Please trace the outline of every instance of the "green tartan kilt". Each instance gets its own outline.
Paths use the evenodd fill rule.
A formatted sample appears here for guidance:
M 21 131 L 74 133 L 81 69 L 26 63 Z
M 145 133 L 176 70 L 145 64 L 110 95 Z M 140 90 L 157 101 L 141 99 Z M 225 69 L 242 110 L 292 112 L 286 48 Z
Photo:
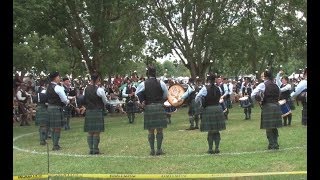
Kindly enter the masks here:
M 303 102 L 305 103 L 302 103 L 303 108 L 302 111 L 302 124 L 306 124 L 307 122 L 307 103 Z
M 48 106 L 47 110 L 48 114 L 48 127 L 53 128 L 59 128 L 63 127 L 65 123 L 63 109 L 62 111 L 62 107 L 58 106 Z
M 145 106 L 144 113 L 144 128 L 145 130 L 153 128 L 167 128 L 167 120 L 166 113 L 164 109 L 163 104 L 158 103 L 156 104 L 150 104 Z
M 280 106 L 278 103 L 268 103 L 262 105 L 261 116 L 261 120 L 260 129 L 262 129 L 277 128 L 282 127 L 282 114 Z
M 192 100 L 189 106 L 188 115 L 191 116 L 195 116 L 201 114 L 203 109 L 201 106 L 200 102 L 196 103 L 198 102 L 195 102 L 195 100 Z
M 136 101 L 135 102 L 127 103 L 125 105 L 124 111 L 127 113 L 139 113 L 140 111 L 140 110 Z
M 212 106 L 207 106 L 207 107 L 203 109 L 201 122 L 200 127 L 200 131 L 208 131 L 212 130 L 217 131 L 225 130 L 226 128 L 226 120 L 223 112 L 220 106 L 221 105 L 216 105 Z
M 70 106 L 65 106 L 63 109 L 65 119 L 66 118 L 70 118 L 71 117 L 71 113 L 72 109 Z
M 86 112 L 84 123 L 84 132 L 104 132 L 105 128 L 104 121 L 104 113 L 103 109 L 95 109 L 91 110 L 87 109 Z
M 35 125 L 40 126 L 48 126 L 48 114 L 47 107 L 44 105 L 37 105 L 36 109 L 35 120 Z

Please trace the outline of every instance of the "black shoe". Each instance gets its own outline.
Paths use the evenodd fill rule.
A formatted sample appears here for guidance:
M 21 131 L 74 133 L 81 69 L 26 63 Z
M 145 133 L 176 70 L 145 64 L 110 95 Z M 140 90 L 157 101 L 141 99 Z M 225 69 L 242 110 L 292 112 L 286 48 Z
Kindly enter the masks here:
M 54 145 L 56 146 L 53 146 L 52 150 L 55 151 L 60 150 L 62 148 L 58 145 Z
M 150 152 L 150 155 L 153 156 L 155 155 L 155 150 L 153 148 Z
M 199 129 L 198 125 L 197 127 L 196 125 L 195 129 Z
M 89 153 L 91 155 L 93 155 L 94 154 L 92 150 L 90 150 Z
M 208 150 L 207 153 L 210 154 L 214 154 L 214 152 L 211 148 L 211 150 Z
M 46 145 L 46 141 L 40 141 L 40 145 Z
M 215 149 L 214 152 L 214 154 L 216 154 L 220 153 L 220 150 L 219 149 Z
M 158 149 L 156 153 L 156 155 L 161 155 L 166 154 L 161 150 L 163 149 Z
M 195 130 L 197 128 L 193 127 L 190 127 L 185 130 Z
M 92 153 L 95 155 L 105 154 L 99 151 L 96 152 Z

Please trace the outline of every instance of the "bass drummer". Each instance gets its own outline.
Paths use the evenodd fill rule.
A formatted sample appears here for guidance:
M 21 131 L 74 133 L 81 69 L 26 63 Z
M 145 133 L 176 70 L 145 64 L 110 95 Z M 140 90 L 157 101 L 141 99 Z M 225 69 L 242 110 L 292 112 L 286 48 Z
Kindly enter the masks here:
M 189 107 L 188 112 L 190 127 L 185 130 L 192 130 L 199 129 L 199 123 L 200 109 L 200 105 L 195 103 L 195 98 L 197 94 L 202 87 L 195 84 L 195 82 L 194 78 L 190 77 L 187 84 L 187 89 L 183 95 L 177 100 L 180 101 L 186 100 L 188 107 Z
M 243 105 L 240 106 L 244 108 L 245 120 L 247 120 L 251 119 L 251 110 L 253 106 L 253 103 L 251 98 L 252 88 L 253 90 L 252 85 L 250 82 L 250 78 L 249 77 L 245 77 L 244 80 L 244 82 L 242 82 L 241 87 L 241 92 L 243 99 L 244 97 L 248 98 L 247 104 Z
M 283 71 L 281 69 L 277 74 L 276 79 L 276 83 L 280 89 L 280 100 L 285 100 L 285 102 L 291 110 L 295 110 L 293 109 L 295 108 L 290 96 L 291 90 L 292 90 L 291 85 L 292 84 L 288 83 L 289 80 L 287 76 L 283 76 L 281 77 L 279 76 L 283 75 Z M 292 118 L 292 114 L 291 112 L 281 118 L 283 118 L 283 126 L 290 126 L 291 124 Z

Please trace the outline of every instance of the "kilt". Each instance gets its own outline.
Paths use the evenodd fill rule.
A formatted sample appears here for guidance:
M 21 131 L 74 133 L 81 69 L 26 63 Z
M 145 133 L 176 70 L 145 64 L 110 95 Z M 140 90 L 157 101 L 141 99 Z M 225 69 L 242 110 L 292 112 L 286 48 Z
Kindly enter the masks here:
M 65 106 L 64 108 L 63 106 L 64 118 L 70 118 L 71 117 L 71 113 L 72 109 L 70 106 Z
M 302 106 L 303 106 L 302 113 L 302 123 L 303 125 L 307 124 L 307 103 L 303 103 Z
M 278 103 L 267 103 L 262 105 L 261 116 L 261 120 L 260 129 L 262 129 L 277 128 L 282 127 L 282 114 L 281 109 Z
M 136 101 L 132 101 L 134 102 L 127 102 L 125 105 L 124 111 L 127 113 L 139 113 L 140 111 L 138 105 Z
M 42 104 L 38 104 L 36 108 L 35 121 L 35 125 L 42 126 L 47 126 L 48 124 L 48 115 L 47 108 L 46 106 Z
M 290 99 L 286 99 L 286 102 L 290 108 L 290 110 L 295 110 L 295 106 L 292 100 L 289 98 Z
M 28 112 L 26 104 L 22 102 L 18 102 L 18 110 L 19 114 L 27 114 Z
M 60 128 L 64 126 L 65 125 L 64 114 L 61 106 L 51 106 L 49 105 L 47 109 L 48 115 L 48 126 L 51 128 Z
M 225 130 L 226 128 L 226 120 L 223 112 L 220 106 L 221 105 L 216 105 L 212 106 L 207 106 L 207 107 L 203 109 L 201 122 L 200 127 L 200 131 L 208 131 L 212 130 L 217 131 Z
M 159 103 L 154 103 L 152 104 L 146 105 L 144 111 L 144 129 L 147 130 L 153 128 L 166 128 L 167 126 L 167 120 L 166 113 L 164 109 L 163 104 Z
M 201 114 L 202 110 L 202 108 L 200 102 L 196 103 L 194 99 L 193 99 L 190 104 L 189 106 L 188 115 L 191 116 L 195 116 Z
M 104 113 L 103 109 L 87 109 L 86 112 L 84 123 L 84 132 L 104 132 L 105 128 L 104 121 Z

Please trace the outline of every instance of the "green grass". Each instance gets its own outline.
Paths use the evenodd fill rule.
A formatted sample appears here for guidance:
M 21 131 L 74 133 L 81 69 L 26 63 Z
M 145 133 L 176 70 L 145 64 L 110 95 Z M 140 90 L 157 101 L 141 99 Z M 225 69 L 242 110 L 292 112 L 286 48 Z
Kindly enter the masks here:
M 244 120 L 243 109 L 234 103 L 227 121 L 227 129 L 221 132 L 220 155 L 207 155 L 207 133 L 197 130 L 189 131 L 185 130 L 189 125 L 186 107 L 180 108 L 172 116 L 172 122 L 164 131 L 163 150 L 167 153 L 163 156 L 149 156 L 149 146 L 147 138 L 148 132 L 143 129 L 143 114 L 137 114 L 135 124 L 129 124 L 126 116 L 117 114 L 105 116 L 106 130 L 102 133 L 99 148 L 104 154 L 96 156 L 88 155 L 88 147 L 86 139 L 87 133 L 83 132 L 83 118 L 71 118 L 71 131 L 62 130 L 60 142 L 61 151 L 52 151 L 52 141 L 48 140 L 49 154 L 49 170 L 51 174 L 214 174 L 237 173 L 282 172 L 307 171 L 307 128 L 301 125 L 301 106 L 297 106 L 293 113 L 292 126 L 279 128 L 279 141 L 280 149 L 276 151 L 270 151 L 266 150 L 268 142 L 264 130 L 260 129 L 260 109 L 258 105 L 252 108 L 252 120 Z M 47 146 L 39 146 L 39 138 L 38 127 L 34 125 L 22 127 L 14 124 L 13 129 L 13 172 L 13 176 L 48 174 L 48 161 Z M 305 174 L 290 174 L 286 175 L 276 175 L 245 177 L 240 179 L 307 179 Z

